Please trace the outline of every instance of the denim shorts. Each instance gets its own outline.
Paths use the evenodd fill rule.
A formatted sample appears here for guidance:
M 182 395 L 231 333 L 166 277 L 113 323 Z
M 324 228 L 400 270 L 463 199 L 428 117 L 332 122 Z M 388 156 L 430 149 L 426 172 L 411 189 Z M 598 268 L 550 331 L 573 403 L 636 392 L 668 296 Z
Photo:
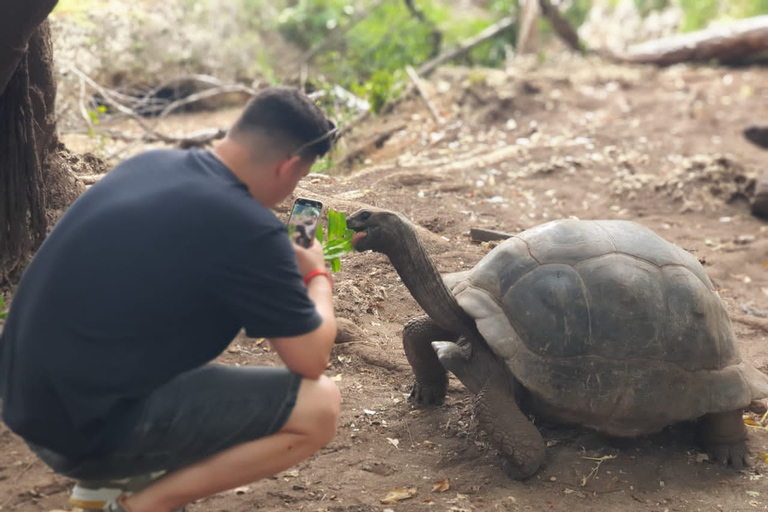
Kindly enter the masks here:
M 172 471 L 192 464 L 236 445 L 274 434 L 282 428 L 293 410 L 302 378 L 284 368 L 258 367 L 239 367 L 211 364 L 180 375 L 152 393 L 139 408 L 138 422 L 125 438 L 117 442 L 113 452 L 73 464 L 64 457 L 45 448 L 29 444 L 32 451 L 57 473 L 79 480 L 113 480 L 162 471 Z

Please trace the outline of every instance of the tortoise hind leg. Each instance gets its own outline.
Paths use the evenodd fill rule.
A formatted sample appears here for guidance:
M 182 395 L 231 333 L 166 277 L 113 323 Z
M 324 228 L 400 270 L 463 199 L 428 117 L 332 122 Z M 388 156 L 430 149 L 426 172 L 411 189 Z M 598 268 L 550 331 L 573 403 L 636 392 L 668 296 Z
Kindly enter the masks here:
M 466 339 L 460 338 L 459 343 L 441 342 L 431 343 L 442 365 L 457 376 L 468 389 L 475 394 L 475 416 L 480 426 L 489 436 L 492 444 L 505 458 L 505 469 L 513 478 L 524 479 L 533 475 L 543 463 L 546 455 L 546 448 L 542 437 L 538 430 L 521 410 L 517 400 L 517 388 L 519 384 L 508 370 L 505 363 L 495 356 L 482 340 L 475 340 L 471 343 L 466 343 Z
M 742 410 L 735 410 L 722 413 L 708 414 L 699 419 L 699 435 L 702 445 L 712 461 L 725 465 L 731 464 L 736 470 L 750 465 L 747 443 L 747 430 L 742 418 Z
M 519 407 L 513 390 L 509 389 L 509 378 L 496 376 L 488 380 L 475 398 L 475 415 L 481 427 L 489 436 L 494 447 L 500 451 L 506 460 L 506 470 L 513 478 L 521 480 L 529 477 L 537 472 L 545 460 L 546 450 L 544 441 L 539 431 L 529 420 Z
M 425 315 L 411 319 L 404 325 L 403 336 L 403 344 L 406 356 L 414 372 L 416 381 L 411 392 L 411 398 L 418 403 L 430 405 L 442 403 L 446 393 L 448 381 L 445 370 L 432 347 L 431 342 L 445 340 L 456 340 L 456 335 L 439 327 L 429 316 Z

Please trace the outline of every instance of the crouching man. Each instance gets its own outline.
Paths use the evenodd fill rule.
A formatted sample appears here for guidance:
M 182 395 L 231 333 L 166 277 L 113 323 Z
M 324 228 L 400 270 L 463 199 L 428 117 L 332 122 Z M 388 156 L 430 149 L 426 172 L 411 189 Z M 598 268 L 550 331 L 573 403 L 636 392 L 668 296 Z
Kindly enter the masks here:
M 155 150 L 122 162 L 71 206 L 39 249 L 17 288 L 0 343 L 0 389 L 4 420 L 52 470 L 79 481 L 70 500 L 81 507 L 133 512 L 170 512 L 198 499 L 274 475 L 310 456 L 334 438 L 340 406 L 340 394 L 334 383 L 323 375 L 336 332 L 331 281 L 318 243 L 305 250 L 289 241 L 285 225 L 269 210 L 287 198 L 317 159 L 330 149 L 336 130 L 317 106 L 298 90 L 282 87 L 265 90 L 251 101 L 223 141 L 213 150 Z M 286 367 L 233 367 L 212 363 L 243 327 L 250 337 L 266 337 Z

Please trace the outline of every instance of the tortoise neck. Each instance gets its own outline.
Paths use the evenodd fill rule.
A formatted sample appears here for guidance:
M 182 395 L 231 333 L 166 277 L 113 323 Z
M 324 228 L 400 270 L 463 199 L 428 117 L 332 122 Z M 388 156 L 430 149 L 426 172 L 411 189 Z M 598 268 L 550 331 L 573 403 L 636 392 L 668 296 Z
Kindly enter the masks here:
M 389 244 L 384 252 L 389 258 L 395 269 L 405 285 L 422 309 L 442 328 L 458 334 L 467 334 L 474 332 L 475 326 L 474 321 L 461 307 L 453 294 L 445 284 L 435 265 L 427 253 L 413 226 L 404 221 L 398 224 L 395 234 L 394 243 Z

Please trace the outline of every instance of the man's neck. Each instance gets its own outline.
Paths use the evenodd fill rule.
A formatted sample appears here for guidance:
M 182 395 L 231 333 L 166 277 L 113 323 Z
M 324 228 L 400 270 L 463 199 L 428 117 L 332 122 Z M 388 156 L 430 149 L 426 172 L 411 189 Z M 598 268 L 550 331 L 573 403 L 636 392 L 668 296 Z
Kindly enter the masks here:
M 264 198 L 261 197 L 262 193 L 266 190 L 260 179 L 263 175 L 254 163 L 248 150 L 231 140 L 225 139 L 212 150 L 212 154 L 218 159 L 242 182 L 246 185 L 251 195 L 258 201 L 264 204 Z

